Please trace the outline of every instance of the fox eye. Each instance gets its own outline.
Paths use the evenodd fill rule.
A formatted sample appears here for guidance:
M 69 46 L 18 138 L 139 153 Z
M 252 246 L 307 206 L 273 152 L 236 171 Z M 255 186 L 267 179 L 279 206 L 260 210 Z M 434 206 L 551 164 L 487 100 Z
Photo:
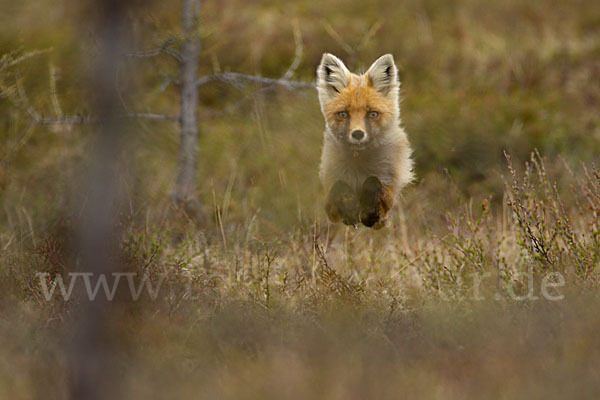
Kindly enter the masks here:
M 349 116 L 347 111 L 341 111 L 337 113 L 337 116 L 342 119 L 347 119 L 348 117 Z
M 368 114 L 370 119 L 375 119 L 379 116 L 379 112 L 375 111 L 370 111 Z

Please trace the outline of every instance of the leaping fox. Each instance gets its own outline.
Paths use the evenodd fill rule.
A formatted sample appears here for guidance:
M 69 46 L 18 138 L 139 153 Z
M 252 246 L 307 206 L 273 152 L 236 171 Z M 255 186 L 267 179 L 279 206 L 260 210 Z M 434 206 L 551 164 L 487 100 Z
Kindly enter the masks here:
M 379 229 L 384 226 L 395 199 L 403 187 L 413 180 L 411 149 L 407 136 L 401 125 L 399 106 L 399 91 L 400 85 L 397 68 L 392 55 L 387 54 L 376 60 L 364 74 L 358 75 L 349 71 L 342 61 L 333 55 L 325 53 L 317 70 L 317 88 L 321 108 L 326 124 L 319 176 L 327 193 L 326 212 L 332 222 L 342 221 L 345 225 L 357 225 L 359 221 L 368 227 Z

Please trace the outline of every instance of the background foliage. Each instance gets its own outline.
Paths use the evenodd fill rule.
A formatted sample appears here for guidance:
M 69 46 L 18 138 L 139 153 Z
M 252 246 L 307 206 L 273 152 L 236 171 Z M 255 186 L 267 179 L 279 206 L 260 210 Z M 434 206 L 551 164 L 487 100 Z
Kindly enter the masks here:
M 397 398 L 400 391 L 418 398 L 468 398 L 593 397 L 597 390 L 597 289 L 600 254 L 600 175 L 595 167 L 600 149 L 600 2 L 591 1 L 510 0 L 476 1 L 252 1 L 203 1 L 199 31 L 202 47 L 199 75 L 233 71 L 278 78 L 287 70 L 295 55 L 294 28 L 300 30 L 304 54 L 294 79 L 311 82 L 323 51 L 339 55 L 353 71 L 364 69 L 383 52 L 395 55 L 402 83 L 402 118 L 415 152 L 417 183 L 407 188 L 390 227 L 380 232 L 327 225 L 317 173 L 324 124 L 314 89 L 257 91 L 261 86 L 213 82 L 200 88 L 200 156 L 197 192 L 207 217 L 199 223 L 176 211 L 170 201 L 178 148 L 178 124 L 166 121 L 133 120 L 120 174 L 125 199 L 118 242 L 124 269 L 168 277 L 170 289 L 156 301 L 128 302 L 111 327 L 124 351 L 114 355 L 128 397 L 279 398 L 387 398 Z M 68 377 L 62 348 L 68 339 L 72 302 L 44 301 L 35 272 L 66 273 L 77 261 L 72 253 L 72 230 L 85 198 L 72 195 L 87 161 L 93 125 L 33 125 L 22 95 L 44 116 L 89 115 L 93 91 L 85 83 L 97 53 L 94 31 L 85 26 L 95 11 L 89 2 L 39 0 L 16 2 L 1 1 L 0 80 L 0 276 L 0 397 L 62 397 Z M 167 54 L 151 58 L 115 60 L 134 73 L 119 89 L 128 94 L 125 110 L 178 114 L 177 67 Z M 180 45 L 180 10 L 178 2 L 147 2 L 130 16 L 136 51 Z M 555 270 L 566 276 L 565 301 L 515 302 L 505 295 L 508 283 L 526 295 L 528 278 L 518 274 L 531 269 L 537 296 L 543 274 Z M 481 287 L 485 301 L 473 301 L 473 276 L 493 275 Z M 43 50 L 13 67 L 7 64 L 33 50 Z M 511 170 L 503 152 L 511 154 Z

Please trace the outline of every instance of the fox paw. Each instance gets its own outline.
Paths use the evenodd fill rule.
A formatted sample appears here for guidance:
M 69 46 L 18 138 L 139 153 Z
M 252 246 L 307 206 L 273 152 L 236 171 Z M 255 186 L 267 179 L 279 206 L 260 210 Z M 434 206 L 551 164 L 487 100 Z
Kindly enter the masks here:
M 359 200 L 353 189 L 346 183 L 341 181 L 337 181 L 330 191 L 326 205 L 326 211 L 329 218 L 332 222 L 337 222 L 341 220 L 345 225 L 349 225 L 356 226 L 359 221 Z
M 365 226 L 375 229 L 382 229 L 386 224 L 389 213 L 393 205 L 393 190 L 390 186 L 385 185 L 375 176 L 371 176 L 365 180 L 362 186 L 359 199 L 360 213 L 359 212 L 360 220 Z

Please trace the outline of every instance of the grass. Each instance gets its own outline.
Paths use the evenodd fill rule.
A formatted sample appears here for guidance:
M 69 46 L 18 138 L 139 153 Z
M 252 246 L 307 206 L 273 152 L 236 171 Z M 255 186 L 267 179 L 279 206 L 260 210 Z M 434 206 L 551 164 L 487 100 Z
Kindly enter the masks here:
M 176 125 L 141 122 L 134 124 L 119 170 L 123 200 L 114 242 L 119 268 L 162 288 L 155 300 L 146 291 L 133 302 L 123 278 L 106 323 L 114 352 L 108 355 L 119 390 L 128 398 L 218 398 L 222 399 L 315 398 L 595 398 L 598 394 L 598 285 L 600 261 L 600 173 L 596 164 L 600 137 L 598 67 L 600 52 L 600 10 L 594 1 L 580 1 L 557 5 L 548 1 L 439 2 L 410 0 L 401 4 L 383 0 L 374 3 L 294 1 L 284 8 L 276 2 L 204 2 L 202 21 L 203 58 L 199 67 L 202 74 L 218 69 L 279 76 L 293 57 L 293 23 L 299 21 L 306 54 L 297 79 L 313 80 L 315 66 L 324 50 L 341 56 L 352 68 L 364 68 L 381 53 L 394 52 L 403 84 L 402 116 L 415 152 L 418 181 L 406 190 L 388 228 L 378 232 L 330 225 L 325 218 L 317 174 L 323 125 L 315 93 L 274 91 L 255 97 L 233 114 L 213 120 L 211 112 L 233 102 L 253 88 L 236 89 L 217 83 L 201 92 L 201 127 L 198 191 L 207 218 L 201 224 L 174 209 L 170 201 L 178 142 Z M 48 286 L 77 267 L 75 228 L 83 202 L 78 181 L 87 163 L 92 128 L 78 126 L 55 129 L 29 125 L 27 113 L 5 97 L 0 98 L 0 326 L 0 398 L 65 398 L 70 382 L 69 354 L 79 321 L 80 298 L 46 300 L 37 272 L 47 272 Z M 60 13 L 52 3 L 11 5 L 12 19 L 3 24 L 2 55 L 16 49 L 54 48 L 17 67 L 0 71 L 3 94 L 15 93 L 19 81 L 35 106 L 52 116 L 49 73 L 52 65 L 62 72 L 55 85 L 64 112 L 86 114 L 86 88 L 77 83 L 85 77 L 88 39 L 77 36 L 74 20 L 86 20 L 86 5 Z M 131 64 L 137 73 L 129 84 L 135 109 L 176 112 L 176 91 L 171 85 L 163 91 L 161 74 L 176 73 L 167 58 Z M 158 2 L 133 19 L 140 49 L 176 33 L 178 11 Z
M 267 232 L 268 240 L 259 239 L 260 221 L 241 227 L 220 224 L 212 230 L 195 228 L 192 221 L 171 218 L 142 227 L 127 221 L 120 242 L 120 269 L 147 277 L 153 288 L 161 287 L 156 299 L 144 291 L 139 301 L 132 301 L 125 286 L 119 286 L 108 324 L 118 352 L 110 355 L 121 390 L 129 397 L 279 398 L 396 398 L 400 392 L 412 397 L 455 398 L 482 396 L 487 398 L 590 397 L 597 395 L 597 331 L 599 233 L 598 202 L 600 175 L 594 168 L 580 173 L 568 210 L 548 175 L 542 159 L 535 155 L 520 175 L 510 163 L 503 215 L 496 215 L 488 199 L 476 204 L 457 195 L 457 210 L 444 214 L 444 224 L 413 220 L 434 212 L 420 204 L 420 212 L 395 216 L 394 226 L 380 232 L 307 222 L 285 235 Z M 69 382 L 68 358 L 65 352 L 77 321 L 77 300 L 62 301 L 57 291 L 52 301 L 47 301 L 34 271 L 50 271 L 49 284 L 57 273 L 64 277 L 73 257 L 68 251 L 69 233 L 57 228 L 58 232 L 37 238 L 38 244 L 7 245 L 3 275 L 3 329 L 5 359 L 12 361 L 3 367 L 5 396 L 34 397 L 44 381 L 52 397 L 62 397 Z

